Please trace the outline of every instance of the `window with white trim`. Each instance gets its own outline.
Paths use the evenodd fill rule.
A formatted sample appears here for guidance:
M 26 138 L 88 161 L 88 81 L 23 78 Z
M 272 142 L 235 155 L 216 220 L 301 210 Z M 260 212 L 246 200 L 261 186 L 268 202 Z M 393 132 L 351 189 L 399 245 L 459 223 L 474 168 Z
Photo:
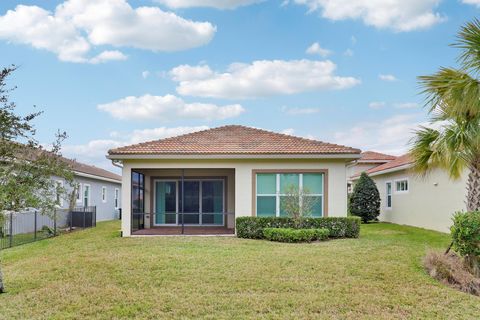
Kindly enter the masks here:
M 86 184 L 84 184 L 83 189 L 83 206 L 86 207 L 90 205 L 90 185 Z
M 313 197 L 312 206 L 310 214 L 314 217 L 320 217 L 324 215 L 323 209 L 324 205 L 324 173 L 258 173 L 256 176 L 256 212 L 257 216 L 288 216 L 283 208 L 282 201 L 287 195 L 286 194 L 289 188 L 293 187 L 299 190 L 303 190 L 302 195 L 299 200 L 301 205 L 303 197 Z
M 114 195 L 114 202 L 115 208 L 119 208 L 119 189 L 117 188 L 115 188 Z
M 77 186 L 76 202 L 79 203 L 83 202 L 82 201 L 82 184 L 78 183 Z
M 102 202 L 105 202 L 103 203 L 107 202 L 107 188 L 104 186 L 102 186 L 101 192 Z
M 390 209 L 391 207 L 392 209 L 392 182 L 386 182 L 386 208 Z
M 408 184 L 408 180 L 406 179 L 401 179 L 403 180 L 399 180 L 395 181 L 395 185 L 396 187 L 395 191 L 398 192 L 408 192 L 409 188 Z
M 56 187 L 56 202 L 58 206 L 63 207 L 64 203 L 62 195 L 62 189 L 64 185 L 63 181 L 60 180 L 56 180 L 58 181 L 55 181 Z

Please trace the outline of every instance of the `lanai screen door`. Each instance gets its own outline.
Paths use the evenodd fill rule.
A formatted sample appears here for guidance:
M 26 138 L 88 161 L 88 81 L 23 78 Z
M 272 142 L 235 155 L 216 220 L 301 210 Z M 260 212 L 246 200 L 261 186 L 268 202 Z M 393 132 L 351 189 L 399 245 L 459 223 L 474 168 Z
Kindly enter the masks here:
M 183 217 L 185 225 L 206 225 L 219 226 L 224 225 L 225 190 L 223 179 L 184 179 L 184 195 L 182 196 L 181 180 L 177 179 L 160 179 L 154 181 L 155 190 L 154 205 L 155 212 L 154 221 L 154 225 L 181 225 L 182 213 L 182 198 L 184 199 L 183 209 L 184 215 Z

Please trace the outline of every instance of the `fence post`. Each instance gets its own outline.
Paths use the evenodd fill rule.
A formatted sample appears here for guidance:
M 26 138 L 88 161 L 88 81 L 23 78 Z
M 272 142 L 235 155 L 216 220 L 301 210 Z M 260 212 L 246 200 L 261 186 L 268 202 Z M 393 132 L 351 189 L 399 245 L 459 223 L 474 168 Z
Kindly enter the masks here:
M 83 229 L 85 229 L 86 217 L 86 213 L 84 209 L 83 214 Z
M 57 209 L 55 209 L 54 212 L 54 238 L 57 234 Z
M 34 241 L 38 240 L 37 239 L 37 210 L 34 210 Z
M 9 221 L 10 219 L 9 238 L 9 247 L 12 247 L 13 245 L 13 214 L 12 212 L 8 213 L 10 214 Z
M 97 207 L 95 205 L 94 208 L 94 218 L 92 215 L 92 219 L 94 219 L 94 225 L 96 228 L 96 221 L 97 223 L 96 218 L 96 214 L 97 210 L 96 212 Z

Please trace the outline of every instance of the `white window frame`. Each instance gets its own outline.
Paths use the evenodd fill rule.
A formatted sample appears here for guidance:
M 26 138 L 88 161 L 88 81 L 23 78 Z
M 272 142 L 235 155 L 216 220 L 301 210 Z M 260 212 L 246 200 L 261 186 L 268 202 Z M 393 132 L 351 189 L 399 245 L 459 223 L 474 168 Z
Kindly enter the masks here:
M 78 183 L 77 195 L 76 202 L 77 204 L 81 204 L 83 199 L 82 196 L 83 198 L 83 193 L 82 184 L 80 183 Z
M 117 209 L 121 206 L 118 205 L 120 205 L 119 198 L 120 193 L 119 188 L 115 188 L 114 191 L 114 203 L 115 209 Z
M 405 194 L 409 193 L 410 188 L 410 184 L 409 179 L 405 177 L 406 178 L 402 178 L 394 180 L 394 190 L 396 194 Z M 406 190 L 398 190 L 397 186 L 398 185 L 396 184 L 400 182 L 406 182 Z
M 87 199 L 87 205 L 85 206 L 90 206 L 91 202 L 91 185 L 89 184 L 84 184 L 83 192 L 82 197 L 82 206 L 86 205 L 84 201 L 86 197 Z M 85 197 L 85 190 L 88 189 L 88 195 L 89 196 Z
M 101 195 L 102 203 L 106 203 L 107 201 L 107 188 L 106 186 L 102 186 L 101 189 Z
M 59 207 L 63 207 L 64 203 L 64 199 L 56 192 L 56 200 L 58 200 L 58 202 L 57 206 Z M 56 188 L 65 186 L 64 185 L 64 182 L 61 180 L 55 180 Z
M 255 216 L 257 216 L 257 208 L 258 204 L 257 197 L 276 197 L 276 209 L 275 216 L 280 218 L 280 202 L 281 196 L 286 196 L 286 194 L 279 193 L 281 189 L 280 186 L 280 178 L 281 174 L 289 174 L 289 172 L 276 173 L 266 172 L 257 172 L 255 175 L 255 197 L 256 195 L 255 202 Z M 260 174 L 275 174 L 276 178 L 276 194 L 258 194 L 258 181 L 257 176 Z M 324 203 L 325 199 L 324 195 L 325 189 L 325 173 L 321 172 L 314 172 L 312 173 L 322 175 L 322 189 L 323 193 L 321 194 L 316 193 L 312 193 L 305 196 L 312 197 L 321 197 L 322 201 L 321 205 L 322 213 L 321 217 L 325 216 L 324 208 L 325 210 Z M 312 172 L 303 172 L 299 173 L 293 172 L 291 174 L 298 174 L 299 176 L 299 190 L 303 190 L 303 174 L 311 174 Z M 302 201 L 303 197 L 300 197 L 300 206 L 302 205 Z
M 388 210 L 392 210 L 393 204 L 393 187 L 394 189 L 393 182 L 391 181 L 386 181 L 385 184 L 385 192 L 386 196 L 385 201 L 385 209 Z M 387 185 L 390 184 L 390 194 L 388 194 L 388 189 Z M 388 206 L 388 198 L 390 195 L 390 206 Z

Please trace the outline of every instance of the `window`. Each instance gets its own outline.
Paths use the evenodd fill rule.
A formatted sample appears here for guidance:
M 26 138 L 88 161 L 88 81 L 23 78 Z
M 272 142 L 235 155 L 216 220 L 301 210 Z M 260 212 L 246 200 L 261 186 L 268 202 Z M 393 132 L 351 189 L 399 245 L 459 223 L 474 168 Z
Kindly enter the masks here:
M 133 213 L 144 213 L 144 202 L 145 186 L 144 175 L 140 173 L 136 172 L 132 172 L 132 209 Z
M 77 186 L 77 190 L 76 199 L 77 203 L 82 203 L 82 184 L 78 183 Z
M 119 189 L 117 188 L 115 188 L 115 194 L 114 192 L 115 197 L 114 198 L 114 202 L 115 208 L 119 208 Z
M 403 179 L 401 180 L 397 180 L 396 183 L 396 192 L 408 192 L 408 181 L 407 179 Z
M 83 187 L 83 206 L 86 207 L 90 205 L 90 185 L 86 184 Z
M 101 195 L 103 204 L 104 203 L 107 202 L 107 188 L 104 186 L 102 186 L 101 193 L 102 191 Z
M 287 212 L 284 209 L 284 202 L 289 191 L 293 188 L 297 190 L 303 190 L 302 197 L 299 198 L 299 204 L 300 208 L 305 197 L 311 197 L 311 210 L 310 214 L 314 217 L 319 217 L 323 216 L 323 212 L 324 196 L 323 192 L 324 188 L 324 173 L 258 173 L 256 176 L 256 212 L 257 216 L 287 216 Z
M 390 182 L 386 182 L 386 208 L 392 208 L 392 183 Z
M 64 181 L 58 180 L 56 182 L 55 180 L 56 192 L 56 202 L 58 206 L 63 207 L 64 204 L 62 196 L 63 182 Z

